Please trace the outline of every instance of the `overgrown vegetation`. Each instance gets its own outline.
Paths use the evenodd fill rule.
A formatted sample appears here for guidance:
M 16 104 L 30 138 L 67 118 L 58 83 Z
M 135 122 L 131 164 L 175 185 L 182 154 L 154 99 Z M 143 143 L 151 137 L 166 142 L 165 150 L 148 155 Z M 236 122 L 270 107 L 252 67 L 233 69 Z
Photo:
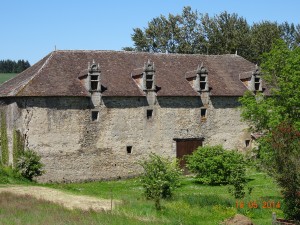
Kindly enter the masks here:
M 24 139 L 21 134 L 19 130 L 14 129 L 13 132 L 13 166 L 16 167 L 19 157 L 23 154 L 24 150 Z
M 284 197 L 284 210 L 286 218 L 291 219 L 300 220 L 300 167 L 299 165 L 300 159 L 300 91 L 299 87 L 300 81 L 300 48 L 291 49 L 282 41 L 278 41 L 271 51 L 265 54 L 263 64 L 261 65 L 264 79 L 268 84 L 271 91 L 271 96 L 267 97 L 261 94 L 254 95 L 250 93 L 245 94 L 240 100 L 242 104 L 242 117 L 250 123 L 253 131 L 260 132 L 263 136 L 258 140 L 259 144 L 257 156 L 263 168 L 271 174 L 276 180 L 282 189 Z
M 144 189 L 144 193 L 147 198 L 154 200 L 156 209 L 159 210 L 162 208 L 160 203 L 162 199 L 170 198 L 172 196 L 174 189 L 178 186 L 178 182 L 181 172 L 176 161 L 172 162 L 167 159 L 153 153 L 148 156 L 150 158 L 139 163 L 143 167 L 144 171 L 140 179 Z
M 43 165 L 40 161 L 41 157 L 35 152 L 31 150 L 27 149 L 28 150 L 24 151 L 22 155 L 18 158 L 16 166 L 17 169 L 23 177 L 31 181 L 32 181 L 34 177 L 40 176 L 44 173 L 43 166 Z
M 8 142 L 7 130 L 6 119 L 6 114 L 3 112 L 1 112 L 1 161 L 2 165 L 6 165 L 7 166 L 9 161 L 9 157 Z

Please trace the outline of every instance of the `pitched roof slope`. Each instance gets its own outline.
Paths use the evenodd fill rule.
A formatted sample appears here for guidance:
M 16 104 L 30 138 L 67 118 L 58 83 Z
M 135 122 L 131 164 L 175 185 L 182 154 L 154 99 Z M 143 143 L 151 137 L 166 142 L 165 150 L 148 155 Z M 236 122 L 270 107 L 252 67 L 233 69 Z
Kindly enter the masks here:
M 101 83 L 106 89 L 102 94 L 105 96 L 144 96 L 144 94 L 136 84 L 132 78 L 131 73 L 138 68 L 143 67 L 144 63 L 149 60 L 155 64 L 156 85 L 160 88 L 156 95 L 161 96 L 197 96 L 198 94 L 186 80 L 186 73 L 196 70 L 201 63 L 208 69 L 208 80 L 212 96 L 241 96 L 247 89 L 239 79 L 239 74 L 255 70 L 255 65 L 241 57 L 236 55 L 208 55 L 166 54 L 159 54 L 135 52 L 113 51 L 87 51 L 79 50 L 77 51 L 55 51 L 48 55 L 40 61 L 14 78 L 6 82 L 0 86 L 0 97 L 15 96 L 89 96 L 89 93 L 77 78 L 87 72 L 88 63 L 94 61 L 100 64 L 101 74 Z

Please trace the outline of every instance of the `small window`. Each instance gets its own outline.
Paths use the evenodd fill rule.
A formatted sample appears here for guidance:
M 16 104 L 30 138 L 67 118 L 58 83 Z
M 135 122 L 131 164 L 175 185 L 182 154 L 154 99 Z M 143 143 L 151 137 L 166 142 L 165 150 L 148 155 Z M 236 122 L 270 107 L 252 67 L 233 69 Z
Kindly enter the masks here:
M 153 110 L 152 109 L 148 109 L 147 112 L 147 119 L 151 119 L 153 114 Z
M 146 89 L 152 89 L 153 81 L 146 81 Z
M 97 75 L 91 75 L 91 80 L 97 80 L 98 82 L 98 77 L 100 76 Z
M 206 82 L 200 82 L 200 89 L 202 90 L 206 90 Z
M 92 120 L 93 121 L 98 121 L 99 112 L 97 111 L 92 111 L 92 116 L 91 114 Z
M 201 111 L 201 121 L 206 121 L 207 115 L 206 116 L 207 112 L 207 109 L 206 108 L 202 108 Z
M 131 154 L 132 152 L 132 146 L 127 146 L 126 148 L 127 154 Z
M 250 140 L 245 140 L 245 147 L 249 147 L 250 145 Z
M 206 77 L 202 76 L 200 76 L 200 81 L 206 81 Z
M 91 90 L 96 91 L 94 90 L 98 90 L 98 81 L 91 81 Z
M 148 80 L 152 80 L 153 79 L 153 75 L 148 75 L 147 73 L 146 78 Z
M 260 78 L 255 78 L 255 85 L 254 83 L 255 87 L 255 91 L 259 91 L 260 89 Z

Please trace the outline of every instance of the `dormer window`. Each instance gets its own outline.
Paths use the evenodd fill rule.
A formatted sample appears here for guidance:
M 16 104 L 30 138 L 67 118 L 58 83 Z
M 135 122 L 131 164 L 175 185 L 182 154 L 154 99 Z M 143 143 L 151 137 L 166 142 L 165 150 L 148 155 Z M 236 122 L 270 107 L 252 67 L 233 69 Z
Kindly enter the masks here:
M 260 91 L 261 89 L 260 85 L 261 86 L 260 78 L 256 77 L 255 80 L 254 84 L 255 90 L 256 91 Z
M 99 85 L 99 76 L 97 75 L 91 75 L 91 86 L 90 84 L 91 88 L 91 91 L 96 91 L 100 88 L 98 87 Z
M 255 70 L 252 74 L 251 81 L 251 90 L 254 91 L 262 91 L 262 84 L 261 75 L 258 67 L 257 64 Z
M 196 82 L 195 86 L 197 91 L 207 91 L 209 90 L 208 83 L 208 74 L 207 69 L 203 66 L 203 62 L 201 65 L 202 66 L 198 66 L 197 73 L 196 81 L 194 82 Z
M 102 90 L 101 89 L 100 75 L 101 73 L 99 63 L 97 66 L 94 61 L 93 61 L 92 65 L 89 65 L 88 72 L 89 90 L 90 92 L 94 92 Z
M 203 91 L 207 90 L 207 76 L 200 76 L 200 90 Z
M 153 61 L 152 64 L 149 59 L 147 63 L 145 63 L 143 70 L 143 87 L 144 91 L 155 90 L 155 70 Z

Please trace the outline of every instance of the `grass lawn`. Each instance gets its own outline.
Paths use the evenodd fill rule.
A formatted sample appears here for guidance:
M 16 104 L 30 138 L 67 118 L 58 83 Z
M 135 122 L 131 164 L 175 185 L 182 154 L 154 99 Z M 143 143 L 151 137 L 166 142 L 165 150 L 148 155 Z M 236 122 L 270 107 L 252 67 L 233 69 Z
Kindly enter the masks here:
M 228 194 L 228 186 L 209 186 L 196 184 L 191 177 L 183 177 L 181 181 L 181 186 L 175 191 L 173 199 L 167 200 L 162 202 L 163 208 L 159 213 L 155 210 L 153 202 L 145 199 L 142 194 L 143 189 L 137 179 L 115 181 L 95 182 L 71 184 L 49 184 L 45 186 L 61 189 L 76 194 L 96 196 L 109 199 L 112 195 L 114 199 L 121 199 L 124 203 L 116 208 L 113 215 L 123 216 L 127 218 L 135 219 L 139 219 L 141 224 L 208 224 L 218 224 L 225 219 L 234 216 L 237 212 L 250 217 L 255 224 L 264 225 L 271 224 L 271 218 L 272 212 L 276 212 L 279 217 L 283 217 L 282 211 L 276 208 L 276 203 L 282 203 L 282 199 L 278 188 L 271 178 L 265 174 L 251 170 L 248 175 L 250 180 L 249 184 L 253 189 L 251 195 L 242 200 L 237 202 L 232 196 Z M 258 208 L 251 208 L 257 204 Z M 263 208 L 264 203 L 267 208 Z M 244 204 L 243 208 L 239 207 Z
M 0 84 L 1 84 L 10 79 L 16 76 L 18 74 L 14 73 L 0 73 Z
M 163 207 L 161 211 L 156 211 L 153 202 L 144 198 L 142 187 L 138 179 L 134 179 L 111 181 L 63 184 L 35 184 L 16 179 L 11 178 L 4 173 L 0 174 L 0 186 L 5 184 L 3 183 L 44 186 L 58 189 L 75 194 L 117 199 L 123 202 L 110 213 L 85 212 L 78 210 L 69 210 L 48 202 L 35 200 L 29 197 L 18 197 L 7 194 L 0 194 L 0 224 L 119 224 L 191 224 L 216 225 L 238 213 L 245 215 L 251 218 L 254 224 L 261 225 L 271 224 L 272 211 L 277 213 L 278 217 L 283 217 L 282 210 L 275 207 L 278 202 L 282 203 L 282 199 L 278 188 L 271 178 L 264 173 L 261 173 L 254 170 L 248 170 L 249 186 L 253 187 L 251 195 L 248 194 L 245 199 L 237 201 L 228 193 L 228 186 L 212 186 L 202 185 L 195 183 L 192 177 L 181 177 L 181 186 L 175 191 L 173 199 L 161 201 Z M 257 209 L 252 207 L 257 205 Z M 263 208 L 265 202 L 266 208 Z M 243 209 L 240 205 L 244 205 Z

